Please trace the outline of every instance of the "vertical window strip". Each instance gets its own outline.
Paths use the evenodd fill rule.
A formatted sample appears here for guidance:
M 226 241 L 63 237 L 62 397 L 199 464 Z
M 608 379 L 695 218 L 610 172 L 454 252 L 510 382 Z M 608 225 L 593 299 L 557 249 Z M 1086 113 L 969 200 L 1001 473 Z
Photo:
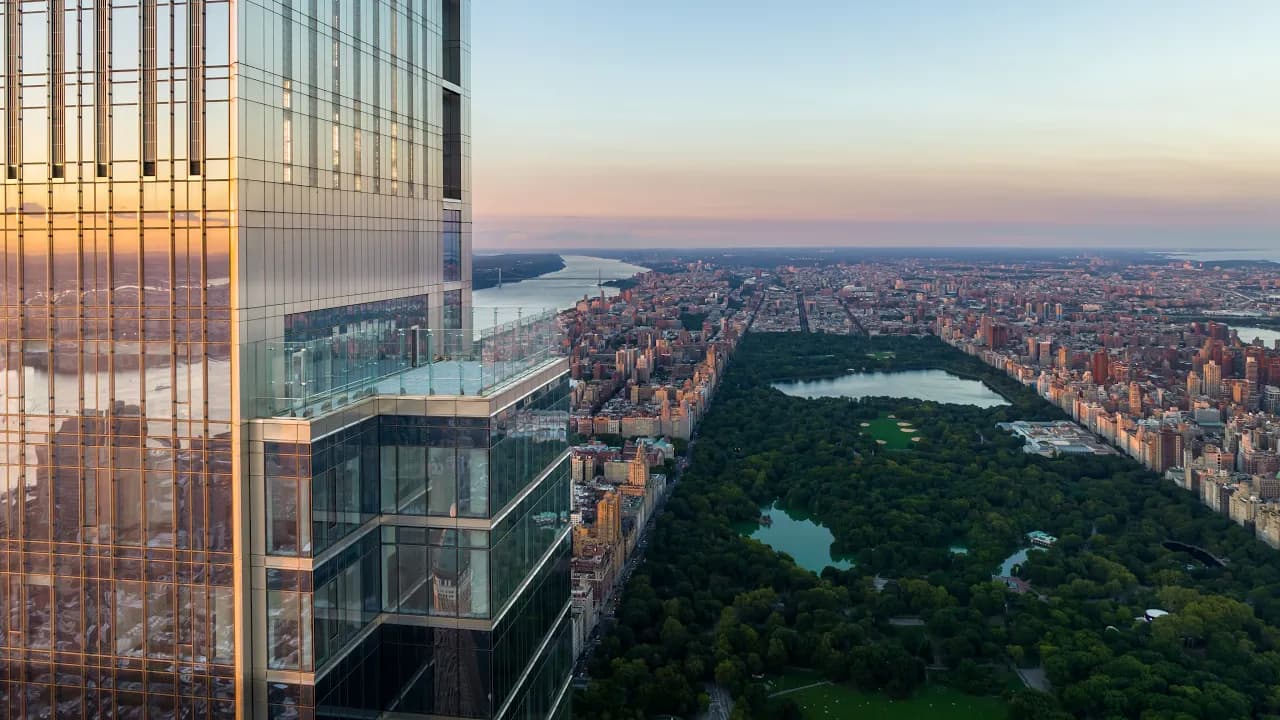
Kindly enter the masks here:
M 204 116 L 205 94 L 204 65 L 204 0 L 188 0 L 188 60 L 189 64 L 188 85 L 188 147 L 189 169 L 190 175 L 201 175 L 204 155 Z
M 418 71 L 414 55 L 416 48 L 414 32 L 415 28 L 412 3 L 406 7 L 406 30 L 405 47 L 408 53 L 405 63 L 407 69 L 406 84 L 407 101 L 406 106 L 407 110 L 404 114 L 408 119 L 403 128 L 406 136 L 408 191 L 410 196 L 415 195 L 416 167 L 415 159 L 417 154 L 414 145 L 416 135 L 414 131 L 416 106 L 414 74 Z
M 148 177 L 156 176 L 157 154 L 157 13 L 156 0 L 142 0 L 142 86 L 141 90 L 142 110 L 142 148 L 143 176 Z
M 308 136 L 309 152 L 309 184 L 314 187 L 319 185 L 318 173 L 319 159 L 318 116 L 319 112 L 318 87 L 319 44 L 318 35 L 318 0 L 310 0 L 310 8 L 308 43 L 308 78 L 309 112 L 308 120 L 309 130 Z
M 382 139 L 382 80 L 383 58 L 380 46 L 382 25 L 381 21 L 382 3 L 375 0 L 373 4 L 372 31 L 371 36 L 374 40 L 368 45 L 371 51 L 373 96 L 371 101 L 373 134 L 372 190 L 376 193 L 381 191 L 381 167 L 383 146 Z
M 461 81 L 461 9 L 459 0 L 443 0 L 442 9 L 442 72 L 445 80 L 460 85 Z
M 5 72 L 6 110 L 5 114 L 7 179 L 17 180 L 20 161 L 20 124 L 19 119 L 21 115 L 20 100 L 19 55 L 21 45 L 20 28 L 20 5 L 18 0 L 5 0 L 6 59 Z
M 358 191 L 362 189 L 362 119 L 361 115 L 363 59 L 361 11 L 362 2 L 356 2 L 353 8 L 353 27 L 352 32 L 354 49 L 353 50 L 353 141 L 355 188 Z
M 431 136 L 430 127 L 431 110 L 430 105 L 433 98 L 430 67 L 432 31 L 430 25 L 429 13 L 424 6 L 420 15 L 421 25 L 421 60 L 420 68 L 422 88 L 422 97 L 423 111 L 418 121 L 420 125 L 424 146 L 429 144 Z M 424 152 L 424 166 L 421 170 L 423 180 L 422 184 L 423 196 L 428 198 L 431 181 L 430 172 L 430 161 L 433 156 L 432 152 Z
M 95 131 L 95 176 L 102 178 L 107 177 L 110 160 L 110 41 L 110 5 L 104 0 L 98 0 L 94 7 L 95 38 L 95 50 L 94 77 L 95 89 L 94 95 Z
M 51 110 L 50 135 L 50 151 L 51 177 L 55 179 L 65 178 L 66 104 L 65 27 L 64 0 L 50 0 L 49 5 Z
M 283 56 L 281 65 L 282 83 L 281 101 L 282 111 L 282 157 L 283 169 L 282 178 L 284 182 L 291 183 L 293 179 L 292 174 L 293 152 L 293 123 L 292 101 L 293 79 L 293 44 L 294 28 L 292 3 L 287 2 L 282 5 L 282 42 L 281 47 Z
M 444 198 L 458 200 L 462 199 L 462 149 L 461 126 L 461 95 L 444 88 L 442 92 L 443 120 L 442 124 L 443 142 L 443 176 Z
M 341 53 L 341 11 L 340 0 L 333 0 L 332 7 L 332 42 L 331 59 L 332 63 L 331 106 L 332 119 L 331 136 L 333 187 L 340 187 L 341 165 L 341 73 L 340 65 Z
M 390 167 L 391 193 L 395 195 L 398 191 L 398 147 L 399 141 L 398 120 L 399 106 L 398 102 L 399 90 L 400 65 L 399 24 L 397 17 L 397 0 L 388 0 L 391 19 L 390 26 L 391 33 L 390 44 L 390 63 L 389 70 L 391 74 L 390 119 Z

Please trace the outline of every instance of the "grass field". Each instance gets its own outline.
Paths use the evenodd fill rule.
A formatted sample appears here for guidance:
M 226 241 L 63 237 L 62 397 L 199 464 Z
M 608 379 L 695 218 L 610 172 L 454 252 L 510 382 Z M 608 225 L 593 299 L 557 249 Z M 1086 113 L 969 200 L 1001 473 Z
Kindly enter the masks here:
M 972 697 L 944 687 L 928 686 L 908 700 L 893 700 L 883 695 L 864 693 L 842 685 L 823 685 L 799 690 L 782 696 L 795 701 L 807 720 L 914 720 L 925 718 L 932 720 L 1005 720 L 1007 711 L 1002 701 L 996 698 Z
M 866 427 L 860 429 L 868 433 L 885 448 L 891 450 L 898 450 L 909 449 L 913 444 L 911 439 L 914 435 L 914 431 L 905 433 L 899 425 L 899 420 L 884 415 L 868 422 Z

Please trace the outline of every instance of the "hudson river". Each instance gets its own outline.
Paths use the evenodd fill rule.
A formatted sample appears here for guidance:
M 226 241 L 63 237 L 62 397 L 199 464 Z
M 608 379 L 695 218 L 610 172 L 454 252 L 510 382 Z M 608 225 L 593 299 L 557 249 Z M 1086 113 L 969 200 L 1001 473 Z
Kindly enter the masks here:
M 599 287 L 597 282 L 629 278 L 649 269 L 617 260 L 579 255 L 562 255 L 565 266 L 562 270 L 522 281 L 473 292 L 473 305 L 476 309 L 474 319 L 476 330 L 494 326 L 495 320 L 494 308 L 497 309 L 496 319 L 499 324 L 514 319 L 522 312 L 526 315 L 546 309 L 562 310 L 570 308 L 585 295 L 597 296 L 603 288 L 606 297 L 616 295 L 620 291 L 613 287 Z

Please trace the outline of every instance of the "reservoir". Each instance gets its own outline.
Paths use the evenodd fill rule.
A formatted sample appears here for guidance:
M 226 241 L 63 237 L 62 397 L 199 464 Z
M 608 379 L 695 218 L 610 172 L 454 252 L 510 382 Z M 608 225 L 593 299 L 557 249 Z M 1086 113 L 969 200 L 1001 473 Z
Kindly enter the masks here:
M 649 269 L 613 259 L 576 255 L 561 255 L 566 267 L 558 271 L 522 281 L 475 291 L 473 295 L 473 306 L 477 309 L 474 320 L 477 331 L 495 325 L 494 309 L 497 309 L 496 322 L 501 323 L 516 319 L 520 314 L 529 315 L 544 310 L 564 310 L 570 308 L 585 295 L 598 296 L 602 290 L 608 298 L 620 293 L 616 287 L 602 286 L 598 283 L 630 278 Z
M 752 531 L 749 527 L 744 529 L 743 534 L 768 545 L 778 551 L 790 555 L 800 567 L 819 573 L 828 566 L 841 570 L 852 568 L 855 564 L 848 560 L 833 558 L 831 548 L 834 538 L 830 530 L 812 520 L 794 516 L 774 504 L 761 508 L 761 514 L 771 518 L 771 524 L 761 524 Z
M 1232 329 L 1237 330 L 1240 341 L 1246 344 L 1252 344 L 1256 338 L 1262 339 L 1264 346 L 1270 349 L 1275 347 L 1275 343 L 1280 340 L 1280 331 L 1256 327 L 1240 327 Z
M 859 399 L 870 396 L 884 396 L 959 404 L 967 404 L 985 408 L 1008 404 L 1004 399 L 979 381 L 962 378 L 942 370 L 914 370 L 893 372 L 851 373 L 837 378 L 817 380 L 781 382 L 771 385 L 788 395 L 807 398 L 836 397 Z

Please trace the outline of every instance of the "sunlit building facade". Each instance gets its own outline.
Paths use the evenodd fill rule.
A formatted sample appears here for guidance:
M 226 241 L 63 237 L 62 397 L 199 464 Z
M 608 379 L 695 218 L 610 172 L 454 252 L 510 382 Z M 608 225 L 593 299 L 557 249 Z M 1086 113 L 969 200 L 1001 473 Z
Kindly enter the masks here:
M 553 316 L 530 312 L 502 326 L 477 330 L 470 292 L 469 0 L 0 0 L 4 213 L 0 257 L 0 718 L 465 717 L 566 717 L 571 643 L 568 615 L 568 386 Z

